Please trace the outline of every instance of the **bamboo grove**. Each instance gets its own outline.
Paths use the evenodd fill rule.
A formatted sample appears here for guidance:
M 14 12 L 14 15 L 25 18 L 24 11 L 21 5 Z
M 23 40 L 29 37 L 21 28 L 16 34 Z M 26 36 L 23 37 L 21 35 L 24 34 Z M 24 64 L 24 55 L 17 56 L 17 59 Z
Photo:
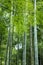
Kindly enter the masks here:
M 0 65 L 43 65 L 43 0 L 0 0 Z

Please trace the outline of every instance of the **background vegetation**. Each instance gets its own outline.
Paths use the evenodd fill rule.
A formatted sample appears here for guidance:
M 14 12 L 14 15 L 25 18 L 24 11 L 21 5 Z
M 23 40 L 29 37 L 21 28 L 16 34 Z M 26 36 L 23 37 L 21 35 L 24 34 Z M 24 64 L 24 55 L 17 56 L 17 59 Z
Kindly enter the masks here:
M 0 65 L 43 65 L 43 0 L 36 0 L 38 1 L 34 0 L 0 0 Z

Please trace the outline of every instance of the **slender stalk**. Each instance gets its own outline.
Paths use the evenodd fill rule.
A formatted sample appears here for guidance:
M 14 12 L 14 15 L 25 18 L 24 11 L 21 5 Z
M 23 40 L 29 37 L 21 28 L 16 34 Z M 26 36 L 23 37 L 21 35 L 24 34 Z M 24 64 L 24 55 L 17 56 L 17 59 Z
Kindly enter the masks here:
M 24 39 L 23 50 L 23 65 L 26 65 L 26 33 L 24 31 Z
M 11 11 L 10 22 L 10 34 L 9 45 L 9 65 L 11 65 L 11 61 L 12 55 L 12 49 L 13 37 L 13 0 L 11 2 Z
M 24 32 L 24 40 L 23 51 L 23 65 L 26 65 L 26 38 L 27 40 L 26 36 L 27 38 L 26 33 L 26 29 Z M 24 28 L 26 25 L 28 12 L 28 0 L 26 0 L 26 2 L 25 9 L 23 13 L 24 19 Z
M 1 46 L 2 38 L 2 34 L 0 35 L 1 39 L 0 37 L 0 54 L 2 54 L 2 53 L 1 50 L 2 52 Z M 2 55 L 0 58 L 0 65 L 2 65 Z
M 8 63 L 7 60 L 9 60 L 8 53 L 9 41 L 9 27 L 8 30 L 8 37 L 7 41 L 6 52 L 5 61 L 5 65 L 9 64 Z M 8 57 L 8 58 L 7 59 L 7 57 Z
M 32 25 L 30 25 L 30 45 L 31 49 L 30 47 L 31 51 L 31 65 L 34 65 L 34 59 L 33 52 L 34 54 L 33 49 L 33 45 L 32 41 L 33 43 L 32 38 L 33 40 L 32 35 Z
M 37 27 L 36 16 L 36 0 L 34 0 L 34 45 L 35 57 L 35 65 L 38 65 L 38 49 L 37 38 Z

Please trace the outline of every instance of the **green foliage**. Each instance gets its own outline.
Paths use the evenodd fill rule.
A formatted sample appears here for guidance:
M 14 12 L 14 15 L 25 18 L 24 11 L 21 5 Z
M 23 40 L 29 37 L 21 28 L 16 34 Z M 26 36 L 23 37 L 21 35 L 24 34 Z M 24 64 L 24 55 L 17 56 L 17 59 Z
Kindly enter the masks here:
M 30 39 L 29 34 L 30 32 L 29 32 L 29 29 L 31 24 L 33 28 L 34 27 L 34 4 L 33 4 L 34 3 L 33 0 L 28 0 L 27 5 L 26 5 L 26 0 L 13 0 L 14 2 L 13 2 L 13 5 L 11 4 L 12 0 L 0 0 L 0 39 L 2 37 L 2 39 L 0 43 L 2 44 L 2 48 L 0 48 L 2 50 L 3 54 L 2 53 L 0 53 L 0 58 L 1 56 L 5 58 L 5 55 L 2 55 L 5 54 L 6 51 L 7 39 L 8 38 L 8 28 L 10 26 L 10 17 L 11 17 L 11 5 L 13 7 L 13 11 L 12 12 L 14 13 L 12 14 L 13 15 L 13 18 L 12 18 L 12 29 L 14 30 L 12 31 L 13 32 L 13 37 L 15 38 L 13 39 L 12 55 L 14 56 L 14 58 L 12 58 L 16 60 L 14 55 L 17 55 L 17 53 L 18 51 L 17 50 L 15 50 L 14 45 L 16 45 L 18 43 L 18 40 L 16 40 L 16 37 L 18 39 L 18 37 L 20 37 L 20 39 L 22 38 L 20 36 L 23 35 L 24 32 L 26 32 L 27 36 L 28 39 Z M 41 30 L 43 30 L 43 1 L 42 0 L 39 0 L 37 1 L 37 12 L 36 12 L 36 15 L 37 15 L 37 25 L 40 28 L 40 31 L 38 30 L 38 45 L 39 45 L 39 49 L 41 48 L 43 50 L 43 39 L 41 44 L 41 34 L 42 34 Z M 28 58 L 28 56 L 30 57 L 30 51 L 29 50 L 30 48 L 29 49 L 27 48 L 27 61 L 29 60 L 30 61 L 31 59 Z M 19 54 L 20 55 L 19 60 L 21 59 L 21 55 L 22 55 L 22 49 L 21 50 L 19 50 L 19 53 L 21 53 Z M 27 40 L 27 44 L 29 42 L 29 44 L 27 45 L 28 47 L 30 46 L 30 40 Z M 24 17 L 26 21 L 24 22 Z M 22 42 L 23 42 L 23 39 L 22 39 Z M 1 61 L 4 62 L 4 60 Z M 28 64 L 29 62 L 26 63 Z M 26 6 L 28 7 L 26 8 Z M 26 13 L 28 13 L 27 15 Z M 1 34 L 3 35 L 1 36 Z M 29 54 L 28 51 L 29 51 Z M 39 51 L 39 52 L 41 52 Z M 39 54 L 41 54 L 39 53 Z M 28 5 L 28 6 L 27 5 Z M 25 14 L 25 15 L 24 14 Z M 14 29 L 13 28 L 14 28 Z M 16 34 L 15 33 L 16 33 Z M 16 41 L 15 41 L 16 40 Z M 34 41 L 34 40 L 33 40 Z M 39 41 L 40 40 L 40 41 Z M 28 46 L 29 45 L 29 46 Z M 43 52 L 42 52 L 43 53 Z

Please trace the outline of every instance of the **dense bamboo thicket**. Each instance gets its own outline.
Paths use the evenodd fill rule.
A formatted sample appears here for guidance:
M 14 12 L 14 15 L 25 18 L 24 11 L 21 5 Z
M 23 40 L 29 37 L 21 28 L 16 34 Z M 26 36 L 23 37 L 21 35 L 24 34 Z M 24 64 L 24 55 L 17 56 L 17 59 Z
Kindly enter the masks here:
M 43 0 L 0 0 L 0 65 L 43 65 Z

